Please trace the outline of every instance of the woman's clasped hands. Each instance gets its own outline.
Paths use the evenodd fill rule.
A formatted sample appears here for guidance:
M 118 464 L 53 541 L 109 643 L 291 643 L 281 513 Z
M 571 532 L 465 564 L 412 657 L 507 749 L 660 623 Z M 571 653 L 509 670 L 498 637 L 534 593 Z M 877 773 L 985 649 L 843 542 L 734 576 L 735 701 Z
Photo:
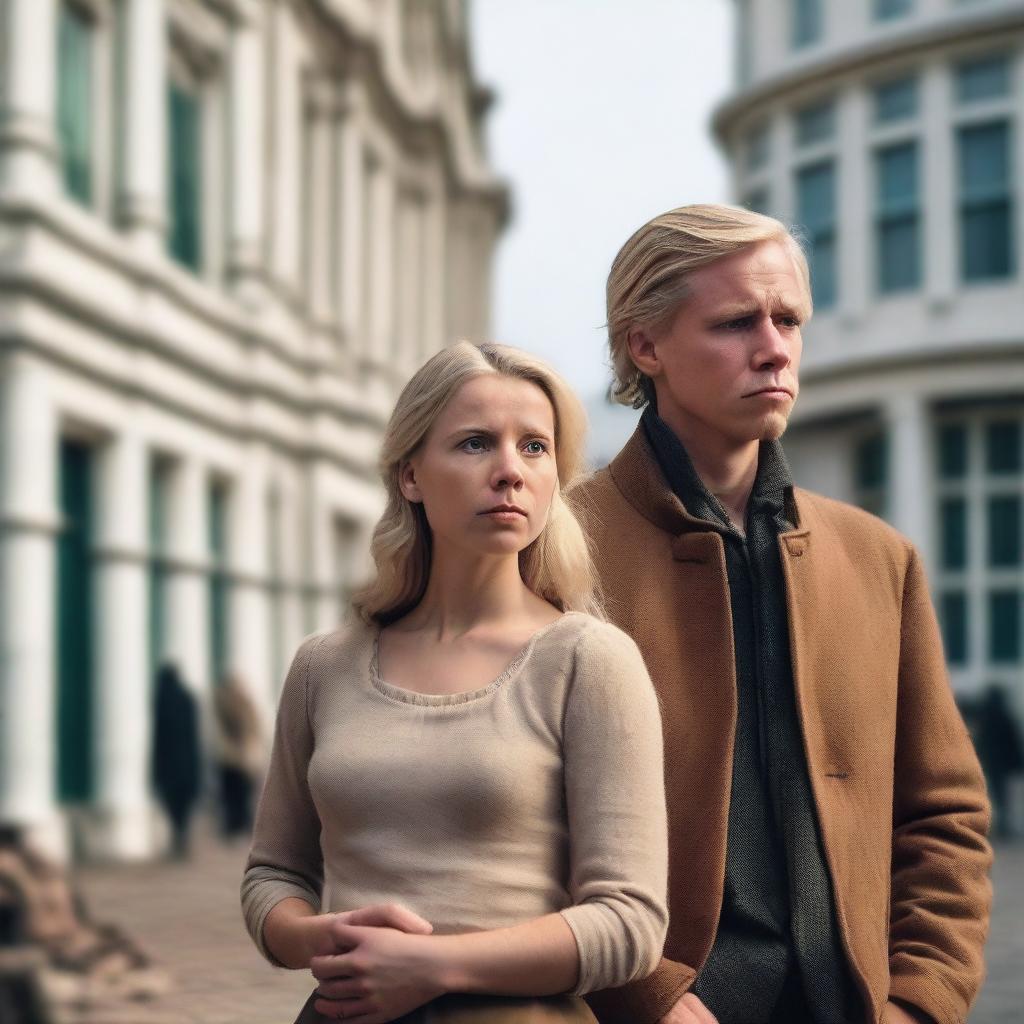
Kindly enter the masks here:
M 396 904 L 381 904 L 323 916 L 314 947 L 317 953 L 310 961 L 310 969 L 319 984 L 315 1009 L 324 1016 L 364 1024 L 386 1024 L 443 994 L 447 990 L 441 979 L 442 965 L 436 951 L 437 943 L 429 941 L 433 926 L 414 912 Z

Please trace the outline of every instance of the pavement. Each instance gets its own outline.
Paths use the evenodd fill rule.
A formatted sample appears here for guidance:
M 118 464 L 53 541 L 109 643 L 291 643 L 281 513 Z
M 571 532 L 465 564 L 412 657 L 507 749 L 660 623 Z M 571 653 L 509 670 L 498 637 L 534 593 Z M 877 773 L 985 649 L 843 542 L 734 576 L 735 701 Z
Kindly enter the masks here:
M 89 1018 L 88 1024 L 163 1024 L 291 1024 L 312 987 L 308 974 L 273 968 L 258 955 L 243 927 L 238 902 L 238 889 L 246 850 L 241 846 L 226 848 L 206 839 L 191 862 L 87 867 L 76 876 L 95 918 L 113 921 L 130 931 L 173 974 L 173 992 L 150 1005 L 139 1004 L 116 1016 Z M 970 1024 L 1013 1024 L 1024 1020 L 1024 842 L 997 845 L 994 873 L 995 907 L 988 951 L 988 978 L 970 1019 Z

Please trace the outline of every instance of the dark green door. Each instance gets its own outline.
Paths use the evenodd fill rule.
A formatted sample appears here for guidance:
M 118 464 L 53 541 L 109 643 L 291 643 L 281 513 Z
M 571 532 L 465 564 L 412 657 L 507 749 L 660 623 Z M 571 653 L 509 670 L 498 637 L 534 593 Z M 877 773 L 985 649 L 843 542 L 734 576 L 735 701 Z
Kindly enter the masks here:
M 89 446 L 65 439 L 60 446 L 60 497 L 63 525 L 58 544 L 57 571 L 57 682 L 58 798 L 63 802 L 81 802 L 90 800 L 93 794 L 92 728 L 93 724 L 91 517 L 92 461 Z

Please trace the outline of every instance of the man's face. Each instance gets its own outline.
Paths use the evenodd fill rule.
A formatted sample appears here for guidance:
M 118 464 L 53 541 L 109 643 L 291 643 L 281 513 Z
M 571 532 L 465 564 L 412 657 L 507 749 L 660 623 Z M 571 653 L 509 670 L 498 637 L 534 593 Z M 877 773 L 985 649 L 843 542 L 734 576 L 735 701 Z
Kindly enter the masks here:
M 779 437 L 783 432 L 798 391 L 798 370 L 802 346 L 801 327 L 810 306 L 791 251 L 781 242 L 769 241 L 755 245 L 694 272 L 689 279 L 689 295 L 667 328 L 649 335 L 648 343 L 630 344 L 639 366 L 643 352 L 652 359 L 649 370 L 640 366 L 654 380 L 659 414 L 686 441 L 733 446 Z

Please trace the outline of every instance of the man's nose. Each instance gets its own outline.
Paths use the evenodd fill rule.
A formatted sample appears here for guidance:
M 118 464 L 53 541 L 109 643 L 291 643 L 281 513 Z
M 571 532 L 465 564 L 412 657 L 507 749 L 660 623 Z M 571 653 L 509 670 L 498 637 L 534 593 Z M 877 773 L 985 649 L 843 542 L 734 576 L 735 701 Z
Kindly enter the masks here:
M 789 339 L 782 333 L 772 319 L 766 318 L 759 328 L 757 335 L 757 343 L 753 353 L 753 362 L 756 369 L 780 369 L 788 366 L 791 360 L 790 345 Z

